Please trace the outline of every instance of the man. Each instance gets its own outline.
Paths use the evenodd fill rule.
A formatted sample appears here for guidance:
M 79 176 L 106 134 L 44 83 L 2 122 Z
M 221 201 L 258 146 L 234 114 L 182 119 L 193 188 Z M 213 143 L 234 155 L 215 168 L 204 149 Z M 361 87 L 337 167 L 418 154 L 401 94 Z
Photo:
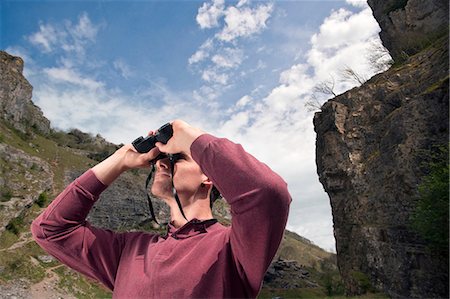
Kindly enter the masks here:
M 244 151 L 242 147 L 226 139 L 220 139 L 191 126 L 183 121 L 177 120 L 172 122 L 173 136 L 167 144 L 157 143 L 155 148 L 144 154 L 137 153 L 131 145 L 126 145 L 82 175 L 67 187 L 32 224 L 33 235 L 38 244 L 65 264 L 82 273 L 101 282 L 113 291 L 113 298 L 231 298 L 256 297 L 261 288 L 263 277 L 280 244 L 286 223 L 291 199 L 285 182 L 265 165 Z M 151 190 L 153 194 L 163 199 L 171 208 L 171 221 L 166 238 L 146 232 L 117 233 L 93 227 L 85 219 L 98 197 L 120 174 L 129 169 L 148 166 L 161 153 L 181 155 L 173 167 L 173 179 L 167 158 L 156 161 L 156 172 Z M 232 222 L 231 227 L 224 227 L 212 218 L 209 197 L 213 183 L 231 206 Z M 172 180 L 180 200 L 186 219 L 182 215 L 172 193 Z

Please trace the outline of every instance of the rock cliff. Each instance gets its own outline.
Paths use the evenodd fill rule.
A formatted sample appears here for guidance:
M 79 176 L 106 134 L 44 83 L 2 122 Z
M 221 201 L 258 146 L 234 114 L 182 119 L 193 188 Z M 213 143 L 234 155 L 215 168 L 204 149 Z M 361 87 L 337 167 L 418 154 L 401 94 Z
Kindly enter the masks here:
M 44 117 L 40 108 L 33 104 L 31 100 L 32 94 L 32 87 L 22 74 L 24 65 L 23 60 L 19 57 L 12 56 L 3 51 L 0 51 L 0 111 L 1 117 L 16 129 L 24 133 L 29 133 L 31 129 L 44 134 L 50 133 L 50 123 L 48 119 Z
M 359 294 L 372 287 L 385 292 L 394 298 L 429 297 L 439 297 L 448 298 L 448 252 L 429 251 L 426 243 L 411 227 L 411 215 L 418 202 L 418 186 L 428 171 L 421 166 L 426 159 L 424 153 L 433 151 L 437 145 L 448 146 L 449 77 L 448 72 L 448 35 L 437 34 L 423 48 L 417 47 L 405 56 L 401 54 L 417 36 L 427 36 L 436 29 L 435 24 L 441 24 L 443 13 L 448 17 L 448 10 L 436 11 L 443 1 L 384 1 L 368 0 L 382 29 L 380 34 L 385 45 L 396 60 L 401 56 L 404 62 L 396 65 L 384 73 L 376 75 L 364 84 L 326 102 L 314 118 L 316 137 L 316 161 L 319 178 L 329 196 L 332 208 L 338 265 L 348 294 Z
M 424 46 L 428 45 L 437 37 L 447 33 L 448 27 L 448 1 L 444 0 L 368 0 L 368 4 L 372 8 L 374 17 L 376 18 L 381 28 L 380 37 L 384 45 L 389 51 L 394 61 L 402 61 L 421 50 Z

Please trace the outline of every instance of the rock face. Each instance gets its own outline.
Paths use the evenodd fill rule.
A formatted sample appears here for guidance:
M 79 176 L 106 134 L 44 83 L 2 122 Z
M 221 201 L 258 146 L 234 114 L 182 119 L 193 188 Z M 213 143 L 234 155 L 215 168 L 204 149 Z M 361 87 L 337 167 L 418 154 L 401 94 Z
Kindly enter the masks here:
M 0 143 L 0 188 L 1 192 L 0 209 L 0 234 L 4 231 L 7 224 L 13 219 L 19 216 L 25 209 L 30 207 L 39 197 L 43 192 L 49 192 L 53 186 L 53 173 L 50 168 L 50 165 L 45 161 L 37 157 L 28 154 L 23 151 L 2 143 Z
M 304 268 L 297 263 L 297 261 L 291 260 L 285 260 L 280 258 L 273 261 L 266 273 L 264 279 L 264 286 L 267 287 L 287 289 L 308 288 L 316 288 L 320 286 L 310 277 L 310 274 L 306 268 Z
M 374 17 L 376 18 L 381 28 L 380 37 L 384 45 L 389 51 L 394 61 L 404 60 L 407 57 L 416 53 L 438 36 L 446 33 L 448 26 L 448 21 L 449 13 L 447 0 L 368 0 L 368 4 L 372 8 Z
M 25 133 L 32 128 L 40 133 L 45 134 L 50 133 L 50 123 L 48 119 L 44 117 L 40 108 L 34 105 L 31 100 L 32 94 L 32 87 L 22 74 L 24 63 L 20 57 L 14 57 L 3 51 L 0 51 L 0 111 L 1 117 L 18 130 Z
M 99 199 L 93 207 L 88 216 L 87 220 L 95 226 L 112 230 L 119 231 L 138 229 L 142 230 L 144 225 L 151 224 L 148 219 L 151 217 L 148 204 L 145 193 L 145 186 L 146 174 L 143 172 L 136 173 L 128 172 L 123 174 L 101 194 Z M 160 223 L 167 221 L 171 215 L 167 205 L 161 200 L 156 198 L 152 198 L 153 207 L 158 221 Z M 71 171 L 66 171 L 66 184 L 68 184 L 82 174 L 81 172 Z M 158 228 L 157 225 L 152 228 Z
M 319 178 L 330 198 L 332 208 L 338 265 L 348 294 L 362 293 L 361 282 L 368 280 L 372 286 L 396 298 L 427 297 L 439 297 L 448 298 L 448 253 L 429 252 L 423 240 L 410 228 L 410 217 L 418 198 L 417 187 L 425 173 L 421 163 L 424 159 L 423 150 L 432 150 L 435 145 L 448 145 L 449 100 L 448 85 L 448 38 L 444 37 L 436 41 L 432 45 L 406 60 L 404 64 L 375 76 L 359 88 L 355 88 L 327 102 L 314 117 L 314 124 L 317 135 L 316 146 L 316 161 Z M 412 7 L 418 8 L 421 2 L 409 0 L 401 13 L 390 12 L 387 16 L 377 17 L 384 32 L 383 41 L 394 56 L 404 49 L 405 44 L 395 44 L 399 28 L 396 24 L 392 29 L 384 23 L 388 18 L 393 24 L 408 23 L 412 15 L 428 24 L 434 24 L 430 14 L 419 18 L 419 12 L 413 14 Z M 369 1 L 376 16 L 391 4 L 398 1 Z M 431 5 L 438 5 L 439 1 L 425 1 Z M 398 14 L 403 14 L 400 20 L 393 18 Z

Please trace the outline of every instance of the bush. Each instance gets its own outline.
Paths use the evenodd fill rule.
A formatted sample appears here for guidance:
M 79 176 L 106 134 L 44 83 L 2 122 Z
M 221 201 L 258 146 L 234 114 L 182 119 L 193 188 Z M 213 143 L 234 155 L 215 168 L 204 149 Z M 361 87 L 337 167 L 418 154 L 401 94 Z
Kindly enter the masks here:
M 44 192 L 40 194 L 38 198 L 35 202 L 38 206 L 42 208 L 43 207 L 45 206 L 48 200 L 48 196 L 46 192 Z
M 12 191 L 8 189 L 6 190 L 2 190 L 1 195 L 1 199 L 0 201 L 3 202 L 9 201 L 13 196 Z
M 322 279 L 323 284 L 325 288 L 327 296 L 331 296 L 344 295 L 345 291 L 345 288 L 341 278 L 339 274 L 335 274 L 330 272 L 324 275 Z
M 355 287 L 357 287 L 357 289 L 363 293 L 366 293 L 370 291 L 373 291 L 373 288 L 369 279 L 367 275 L 359 271 L 352 271 L 351 270 L 350 275 L 355 284 Z
M 7 230 L 12 233 L 16 235 L 19 235 L 19 230 L 21 225 L 23 225 L 23 218 L 19 216 L 13 219 L 7 224 L 6 229 Z
M 434 249 L 440 249 L 448 251 L 449 233 L 449 176 L 448 145 L 437 148 L 438 152 L 430 155 L 431 161 L 427 163 L 429 174 L 422 178 L 422 183 L 418 186 L 419 198 L 416 207 L 411 216 L 412 225 L 413 229 L 419 233 L 430 245 Z

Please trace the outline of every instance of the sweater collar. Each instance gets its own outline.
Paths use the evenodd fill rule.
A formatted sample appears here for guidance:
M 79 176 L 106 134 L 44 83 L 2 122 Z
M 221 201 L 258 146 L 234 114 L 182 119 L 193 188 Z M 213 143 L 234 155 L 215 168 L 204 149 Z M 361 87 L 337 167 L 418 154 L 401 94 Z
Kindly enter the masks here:
M 169 223 L 167 229 L 167 235 L 172 237 L 175 239 L 185 239 L 203 233 L 207 233 L 207 228 L 217 222 L 217 219 L 199 220 L 194 218 L 181 227 L 177 229 L 172 223 Z

